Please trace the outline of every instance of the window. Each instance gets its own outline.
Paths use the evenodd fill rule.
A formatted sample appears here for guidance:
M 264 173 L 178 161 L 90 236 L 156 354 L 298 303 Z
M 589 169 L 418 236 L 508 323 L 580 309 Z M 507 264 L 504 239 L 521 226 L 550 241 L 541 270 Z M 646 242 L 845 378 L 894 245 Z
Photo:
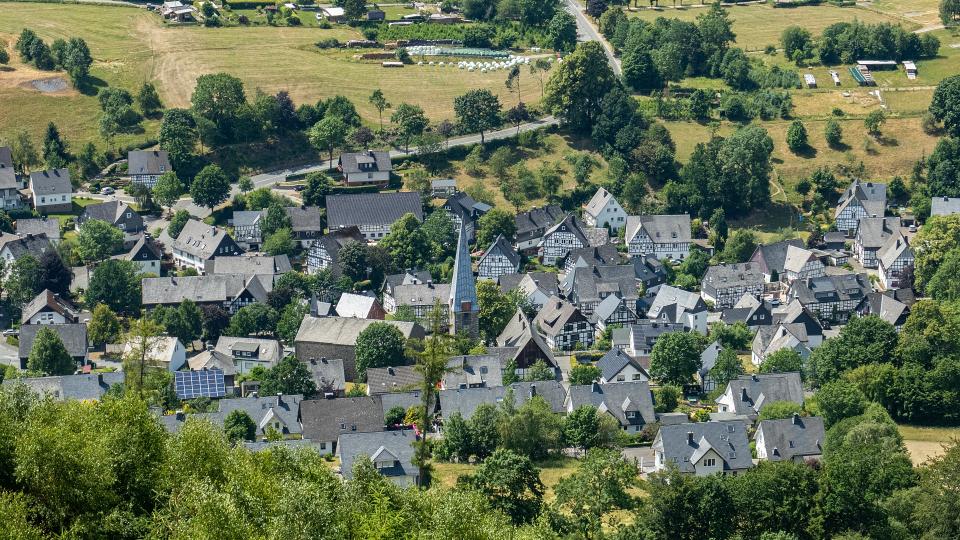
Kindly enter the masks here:
M 709 467 L 711 467 L 716 466 L 716 462 L 715 458 L 709 458 L 704 460 L 704 466 Z
M 639 373 L 635 373 L 634 375 L 633 373 L 632 380 L 636 381 L 641 380 L 642 380 L 642 375 Z
M 341 423 L 340 425 L 340 429 L 342 430 L 346 429 L 346 425 L 345 423 Z
M 616 379 L 618 382 L 622 382 L 625 381 L 625 376 L 623 375 L 618 375 Z

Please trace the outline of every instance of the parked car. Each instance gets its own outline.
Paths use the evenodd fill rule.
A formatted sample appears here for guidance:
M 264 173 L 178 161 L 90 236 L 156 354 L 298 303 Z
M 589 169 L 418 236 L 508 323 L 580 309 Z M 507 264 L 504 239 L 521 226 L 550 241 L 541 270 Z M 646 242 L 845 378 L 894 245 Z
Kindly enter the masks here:
M 106 195 L 111 195 L 115 193 L 115 189 L 111 187 L 105 187 L 101 190 L 101 194 Z
M 11 337 L 11 336 L 15 337 L 19 335 L 19 331 L 16 329 L 11 328 L 3 331 L 1 336 L 7 337 Z

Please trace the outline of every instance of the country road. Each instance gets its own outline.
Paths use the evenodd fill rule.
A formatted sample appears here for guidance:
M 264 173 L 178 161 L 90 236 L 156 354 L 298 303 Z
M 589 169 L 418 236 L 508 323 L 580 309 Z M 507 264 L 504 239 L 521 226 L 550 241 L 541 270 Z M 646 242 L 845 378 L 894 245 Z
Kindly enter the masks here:
M 613 71 L 618 77 L 622 75 L 622 70 L 620 60 L 615 56 L 613 48 L 603 37 L 584 12 L 583 8 L 577 0 L 566 0 L 565 9 L 575 17 L 578 31 L 578 36 L 581 41 L 597 41 L 602 45 L 607 55 Z

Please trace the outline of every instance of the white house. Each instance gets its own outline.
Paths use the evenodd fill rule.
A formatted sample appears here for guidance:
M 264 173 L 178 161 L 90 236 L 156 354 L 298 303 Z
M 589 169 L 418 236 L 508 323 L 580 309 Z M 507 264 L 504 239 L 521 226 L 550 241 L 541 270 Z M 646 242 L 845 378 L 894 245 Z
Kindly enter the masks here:
M 860 218 L 867 217 L 882 217 L 885 213 L 887 198 L 887 188 L 886 184 L 871 182 L 862 182 L 856 179 L 842 195 L 835 211 L 835 222 L 837 230 L 851 236 L 856 229 Z
M 595 194 L 584 208 L 583 215 L 583 219 L 587 226 L 597 228 L 607 228 L 614 232 L 620 231 L 626 224 L 626 220 L 627 216 L 626 212 L 611 193 L 601 186 Z
M 178 338 L 170 336 L 160 336 L 152 339 L 149 343 L 147 354 L 153 365 L 164 367 L 171 372 L 180 370 L 186 363 L 186 350 L 184 346 Z M 124 347 L 124 356 L 130 354 L 134 348 L 135 343 L 127 342 Z
M 915 259 L 913 251 L 908 242 L 907 238 L 899 233 L 889 240 L 884 247 L 880 249 L 877 256 L 880 282 L 885 289 L 895 289 L 903 287 L 902 279 L 906 269 L 913 267 Z
M 384 185 L 389 182 L 392 169 L 392 162 L 388 152 L 370 150 L 359 153 L 344 153 L 339 157 L 338 168 L 343 174 L 348 185 L 378 184 Z
M 690 216 L 687 214 L 677 215 L 628 216 L 626 222 L 626 229 L 625 238 L 630 256 L 654 254 L 657 258 L 684 259 L 689 255 L 689 251 L 692 240 Z
M 734 475 L 743 472 L 753 467 L 746 422 L 737 420 L 729 420 L 662 425 L 652 445 L 655 460 L 654 467 L 655 471 L 661 471 L 671 463 L 683 473 L 704 476 L 717 474 Z
M 707 331 L 707 318 L 708 310 L 706 305 L 698 293 L 686 291 L 672 286 L 665 285 L 659 288 L 646 314 L 649 319 L 661 322 L 678 323 L 691 330 L 705 335 Z
M 516 273 L 519 272 L 521 262 L 520 257 L 508 240 L 501 235 L 498 235 L 491 245 L 481 257 L 478 263 L 478 278 L 495 279 L 503 275 Z
M 573 214 L 568 214 L 561 222 L 547 230 L 544 234 L 539 249 L 539 253 L 544 265 L 554 265 L 572 250 L 588 246 L 588 240 Z
M 61 168 L 30 173 L 29 190 L 32 196 L 35 209 L 41 214 L 70 212 L 72 208 L 72 197 L 73 191 L 68 168 Z

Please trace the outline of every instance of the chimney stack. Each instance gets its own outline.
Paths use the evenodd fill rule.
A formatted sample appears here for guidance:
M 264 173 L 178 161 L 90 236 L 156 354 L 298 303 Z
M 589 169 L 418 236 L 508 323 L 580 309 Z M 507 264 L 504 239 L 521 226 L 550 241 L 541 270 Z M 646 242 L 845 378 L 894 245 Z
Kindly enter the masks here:
M 689 445 L 693 445 L 694 443 L 694 432 L 688 430 L 687 435 L 687 441 Z
M 800 425 L 801 423 L 800 417 L 799 413 L 795 412 L 796 413 L 793 413 L 792 421 L 793 425 Z
M 741 399 L 742 401 L 746 401 L 748 400 L 748 396 L 746 388 L 742 388 L 741 391 Z
M 529 398 L 531 398 L 531 399 L 537 395 L 536 385 L 532 384 L 529 387 Z

